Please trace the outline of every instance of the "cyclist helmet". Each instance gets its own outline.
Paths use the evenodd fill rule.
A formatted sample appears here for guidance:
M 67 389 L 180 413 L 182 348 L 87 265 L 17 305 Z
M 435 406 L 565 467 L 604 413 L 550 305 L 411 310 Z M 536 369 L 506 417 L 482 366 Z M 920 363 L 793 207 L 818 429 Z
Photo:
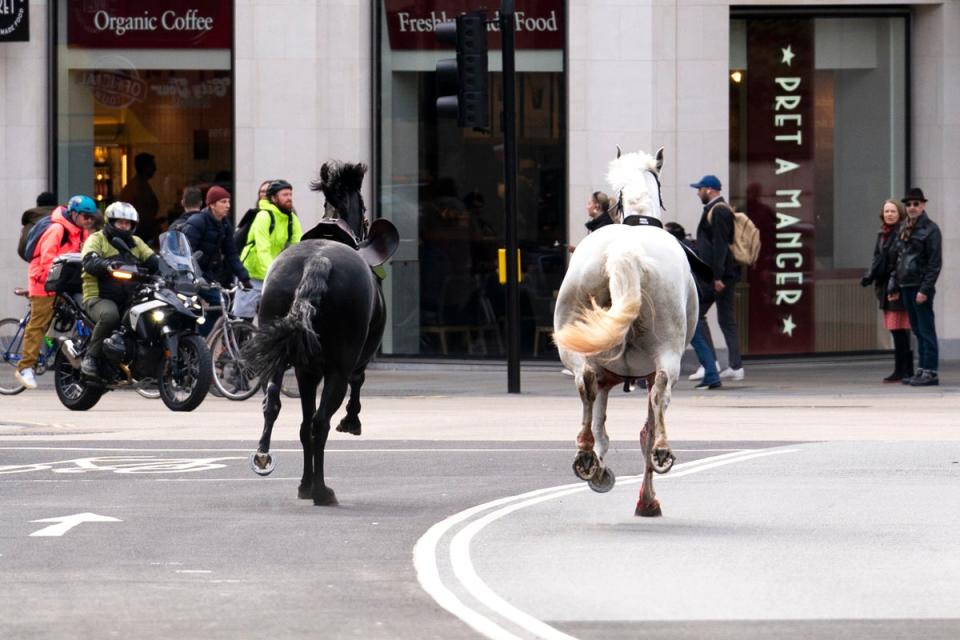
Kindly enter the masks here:
M 285 180 L 281 179 L 277 179 L 272 181 L 267 187 L 265 195 L 268 199 L 278 192 L 285 189 L 291 189 L 293 188 L 291 184 Z
M 115 220 L 128 220 L 132 222 L 132 230 L 136 228 L 139 218 L 137 211 L 132 204 L 118 201 L 111 204 L 106 208 L 105 215 L 108 225 L 112 227 Z
M 90 197 L 83 195 L 75 195 L 68 200 L 67 211 L 70 217 L 75 223 L 78 215 L 82 214 L 96 217 L 100 217 L 100 213 L 94 201 Z

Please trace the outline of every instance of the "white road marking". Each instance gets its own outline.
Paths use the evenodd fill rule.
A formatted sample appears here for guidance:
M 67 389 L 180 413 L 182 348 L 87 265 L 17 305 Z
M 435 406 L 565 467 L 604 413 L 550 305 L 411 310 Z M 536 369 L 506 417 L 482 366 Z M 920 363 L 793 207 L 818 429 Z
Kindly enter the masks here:
M 487 586 L 475 571 L 470 554 L 470 544 L 474 536 L 491 523 L 515 511 L 549 500 L 590 489 L 585 483 L 579 482 L 529 492 L 496 500 L 467 509 L 434 525 L 417 542 L 413 551 L 414 563 L 421 586 L 441 606 L 483 635 L 496 640 L 509 639 L 518 637 L 492 620 L 466 605 L 444 585 L 440 576 L 437 560 L 439 542 L 454 526 L 488 510 L 495 509 L 461 529 L 451 540 L 449 552 L 453 573 L 467 592 L 484 606 L 536 637 L 552 640 L 572 640 L 572 637 L 527 614 L 504 600 Z M 726 465 L 766 456 L 793 453 L 795 448 L 763 451 L 744 450 L 697 460 L 677 466 L 670 474 L 660 479 L 676 478 Z M 642 475 L 619 478 L 618 484 L 635 484 L 642 481 Z
M 214 573 L 210 570 L 202 570 L 185 569 L 181 570 L 176 570 L 175 573 L 180 574 L 209 574 Z
M 420 453 L 453 452 L 462 453 L 477 452 L 481 453 L 500 452 L 568 452 L 572 449 L 568 446 L 563 447 L 537 447 L 515 448 L 502 447 L 494 448 L 441 448 L 437 447 L 425 448 L 367 448 L 347 449 L 325 448 L 326 453 L 405 453 L 409 452 Z M 0 447 L 0 450 L 47 451 L 90 451 L 172 453 L 200 453 L 205 452 L 248 453 L 256 447 L 254 446 L 243 448 L 141 448 L 119 447 L 44 447 L 34 446 Z M 673 452 L 733 452 L 750 451 L 750 449 L 738 448 L 692 448 L 688 449 L 674 448 Z M 618 447 L 613 440 L 610 449 L 621 452 L 632 452 L 641 451 L 641 447 Z M 302 448 L 271 448 L 270 453 L 302 453 Z
M 57 523 L 36 531 L 30 534 L 31 537 L 60 537 L 73 528 L 84 522 L 122 522 L 122 520 L 116 518 L 90 513 L 80 513 L 64 516 L 34 520 L 30 522 L 41 523 L 50 522 Z

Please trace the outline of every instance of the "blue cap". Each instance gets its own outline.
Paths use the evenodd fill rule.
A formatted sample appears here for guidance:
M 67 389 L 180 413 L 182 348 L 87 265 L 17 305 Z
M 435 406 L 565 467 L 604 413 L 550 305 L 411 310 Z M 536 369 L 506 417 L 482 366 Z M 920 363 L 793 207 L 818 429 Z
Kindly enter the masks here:
M 720 180 L 714 175 L 705 175 L 696 183 L 691 184 L 690 186 L 697 189 L 702 188 L 708 188 L 719 191 L 722 189 Z

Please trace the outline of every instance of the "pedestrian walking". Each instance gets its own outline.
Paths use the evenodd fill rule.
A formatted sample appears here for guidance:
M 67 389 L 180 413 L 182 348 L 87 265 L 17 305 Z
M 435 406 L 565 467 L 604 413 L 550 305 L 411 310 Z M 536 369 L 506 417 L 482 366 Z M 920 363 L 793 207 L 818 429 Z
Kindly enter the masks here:
M 865 287 L 873 284 L 880 308 L 883 313 L 884 327 L 890 331 L 894 346 L 895 363 L 893 372 L 883 379 L 883 383 L 894 383 L 913 376 L 913 356 L 910 346 L 910 326 L 908 314 L 900 296 L 890 297 L 887 293 L 890 278 L 893 276 L 897 263 L 896 243 L 897 233 L 906 217 L 905 207 L 897 200 L 889 199 L 883 203 L 880 215 L 881 227 L 877 235 L 871 267 L 861 280 L 861 285 Z
M 728 366 L 720 372 L 720 377 L 743 381 L 745 374 L 742 363 L 735 313 L 735 295 L 736 283 L 741 279 L 741 269 L 730 250 L 730 245 L 733 241 L 734 221 L 733 211 L 721 195 L 722 186 L 720 181 L 715 175 L 705 175 L 697 182 L 689 185 L 696 190 L 703 207 L 696 233 L 696 243 L 698 256 L 713 269 L 714 279 L 708 288 L 713 292 L 705 291 L 701 308 L 701 325 L 703 336 L 716 354 L 715 344 L 706 320 L 706 313 L 715 301 L 717 309 L 717 318 L 727 346 Z M 701 368 L 688 378 L 692 380 L 703 379 L 704 372 Z
M 926 199 L 922 190 L 914 186 L 901 201 L 905 204 L 907 218 L 899 233 L 896 245 L 897 263 L 894 276 L 891 281 L 892 296 L 895 300 L 897 289 L 908 314 L 911 328 L 917 339 L 918 349 L 918 367 L 914 376 L 902 379 L 901 383 L 913 386 L 933 386 L 939 384 L 938 371 L 939 356 L 933 304 L 936 291 L 935 287 L 942 265 L 942 236 L 938 225 L 931 220 L 926 211 Z

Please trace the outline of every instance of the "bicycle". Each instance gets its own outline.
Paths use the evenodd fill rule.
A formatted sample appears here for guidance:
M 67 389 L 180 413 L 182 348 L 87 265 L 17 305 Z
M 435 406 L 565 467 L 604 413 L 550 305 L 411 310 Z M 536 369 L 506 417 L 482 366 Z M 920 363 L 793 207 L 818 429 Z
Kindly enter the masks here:
M 257 374 L 243 364 L 241 351 L 243 344 L 255 334 L 256 328 L 253 323 L 245 319 L 234 316 L 230 311 L 237 287 L 224 288 L 215 286 L 220 295 L 220 306 L 208 306 L 207 310 L 218 310 L 222 312 L 207 338 L 207 344 L 212 355 L 214 387 L 220 396 L 237 401 L 245 400 L 254 395 L 261 386 Z M 290 381 L 292 367 L 285 375 L 280 391 L 289 397 L 300 397 L 295 381 Z
M 34 369 L 35 375 L 41 375 L 53 367 L 57 352 L 68 342 L 67 349 L 75 343 L 87 340 L 90 335 L 90 322 L 76 301 L 71 296 L 57 293 L 54 305 L 53 329 L 60 334 L 69 333 L 69 337 L 61 335 L 57 337 L 45 336 Z M 0 394 L 5 395 L 16 395 L 26 390 L 14 375 L 22 357 L 23 337 L 32 312 L 29 307 L 22 318 L 7 318 L 0 320 Z M 21 288 L 14 288 L 15 295 L 28 298 L 28 291 Z M 68 353 L 68 357 L 75 357 L 72 353 Z

